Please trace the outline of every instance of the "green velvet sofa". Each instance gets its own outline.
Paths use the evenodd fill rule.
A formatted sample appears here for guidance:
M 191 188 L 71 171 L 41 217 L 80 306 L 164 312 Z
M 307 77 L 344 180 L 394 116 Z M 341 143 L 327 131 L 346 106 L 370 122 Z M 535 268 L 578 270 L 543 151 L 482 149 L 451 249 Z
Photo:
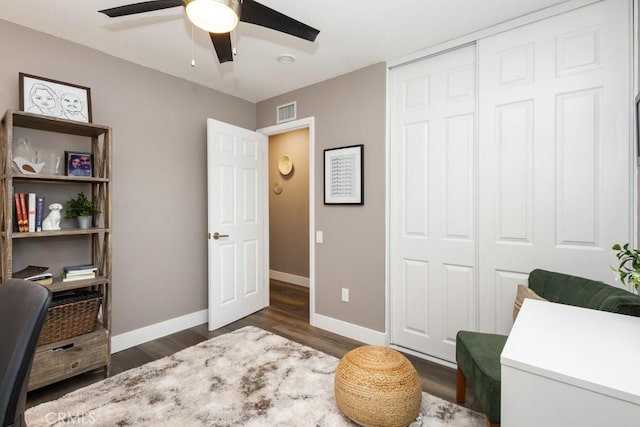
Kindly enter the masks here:
M 459 331 L 456 338 L 457 384 L 457 401 L 464 403 L 466 386 L 468 382 L 488 419 L 488 425 L 495 426 L 500 425 L 500 385 L 501 375 L 500 356 L 508 336 L 467 331 Z M 640 317 L 640 297 L 625 290 L 608 285 L 602 282 L 565 274 L 537 269 L 530 273 L 528 281 L 529 288 L 548 301 L 633 316 Z

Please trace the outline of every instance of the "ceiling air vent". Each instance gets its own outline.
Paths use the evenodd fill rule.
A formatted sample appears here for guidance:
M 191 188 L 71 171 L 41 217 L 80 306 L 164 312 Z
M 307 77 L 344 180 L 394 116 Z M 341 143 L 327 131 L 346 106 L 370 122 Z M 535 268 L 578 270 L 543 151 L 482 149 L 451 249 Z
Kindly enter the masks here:
M 296 101 L 290 103 L 278 106 L 277 109 L 277 123 L 287 122 L 296 119 Z

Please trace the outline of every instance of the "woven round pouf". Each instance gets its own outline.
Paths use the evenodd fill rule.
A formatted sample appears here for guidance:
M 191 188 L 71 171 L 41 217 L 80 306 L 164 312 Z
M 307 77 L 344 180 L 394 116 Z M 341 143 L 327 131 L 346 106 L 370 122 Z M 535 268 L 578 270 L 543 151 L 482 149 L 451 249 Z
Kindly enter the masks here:
M 420 409 L 422 397 L 421 384 L 416 370 L 407 358 L 398 352 L 387 347 L 370 345 L 356 348 L 345 355 L 340 361 L 336 370 L 334 388 L 337 405 L 340 411 L 353 421 L 362 426 L 406 426 L 415 421 Z

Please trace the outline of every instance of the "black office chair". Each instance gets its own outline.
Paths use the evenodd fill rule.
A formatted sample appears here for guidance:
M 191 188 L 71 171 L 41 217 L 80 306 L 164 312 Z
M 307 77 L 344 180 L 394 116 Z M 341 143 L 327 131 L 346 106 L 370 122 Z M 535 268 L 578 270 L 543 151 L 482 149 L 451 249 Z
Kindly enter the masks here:
M 51 298 L 51 291 L 36 283 L 20 279 L 10 279 L 0 285 L 0 418 L 1 426 L 21 427 L 26 425 L 24 419 L 28 381 L 38 339 L 47 315 L 47 311 Z

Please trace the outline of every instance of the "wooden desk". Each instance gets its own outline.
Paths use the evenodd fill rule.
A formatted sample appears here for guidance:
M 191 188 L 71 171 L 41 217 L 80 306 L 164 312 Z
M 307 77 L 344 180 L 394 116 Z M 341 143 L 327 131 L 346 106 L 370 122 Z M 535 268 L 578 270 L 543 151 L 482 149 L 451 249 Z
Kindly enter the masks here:
M 595 426 L 640 427 L 640 318 L 581 308 L 566 305 L 526 299 L 509 336 L 501 357 L 501 425 L 508 427 L 548 426 L 579 427 Z

